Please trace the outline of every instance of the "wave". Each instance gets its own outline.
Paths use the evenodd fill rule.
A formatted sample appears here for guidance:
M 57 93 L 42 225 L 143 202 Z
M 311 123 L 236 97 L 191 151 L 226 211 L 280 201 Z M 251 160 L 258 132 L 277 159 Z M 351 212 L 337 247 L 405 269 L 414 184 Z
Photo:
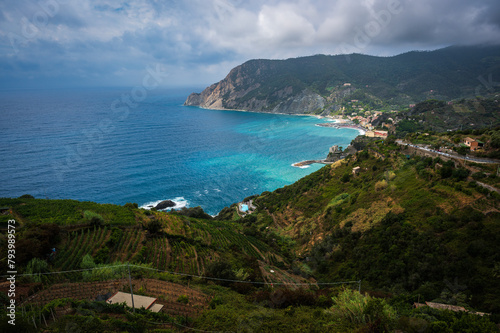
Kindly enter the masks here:
M 292 167 L 296 167 L 298 168 L 305 169 L 310 167 L 310 165 L 302 165 L 300 166 L 295 164 L 299 164 L 300 162 L 297 163 L 295 163 L 291 164 Z
M 157 205 L 161 202 L 165 200 L 169 200 L 174 201 L 175 205 L 174 207 L 170 207 L 163 210 L 161 211 L 167 211 L 173 209 L 182 209 L 180 208 L 188 207 L 188 201 L 183 197 L 177 197 L 173 199 L 164 199 L 152 202 L 150 202 L 146 203 L 139 207 L 141 208 L 149 210 Z

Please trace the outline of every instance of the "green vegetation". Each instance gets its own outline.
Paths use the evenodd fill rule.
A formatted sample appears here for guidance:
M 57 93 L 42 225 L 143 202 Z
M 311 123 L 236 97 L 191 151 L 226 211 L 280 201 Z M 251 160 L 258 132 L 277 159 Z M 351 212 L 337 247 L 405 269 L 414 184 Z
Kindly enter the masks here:
M 23 299 L 39 294 L 18 313 L 19 325 L 30 331 L 33 323 L 47 331 L 57 331 L 73 322 L 95 331 L 126 331 L 183 330 L 182 326 L 209 331 L 252 331 L 267 332 L 285 331 L 390 332 L 498 332 L 500 305 L 500 195 L 482 186 L 478 182 L 493 181 L 492 170 L 472 164 L 461 165 L 435 158 L 402 154 L 394 139 L 355 141 L 363 151 L 319 170 L 291 185 L 251 197 L 258 210 L 244 217 L 237 216 L 234 205 L 223 210 L 216 220 L 206 216 L 200 208 L 168 213 L 141 209 L 132 204 L 117 206 L 67 200 L 47 200 L 28 197 L 0 200 L 0 206 L 10 207 L 6 214 L 20 223 L 16 233 L 16 263 L 18 272 L 30 274 L 19 278 L 18 288 L 26 288 Z M 141 309 L 134 314 L 123 305 L 104 305 L 98 302 L 77 302 L 119 290 L 127 292 L 129 268 L 137 294 L 154 296 L 166 304 L 176 304 L 157 315 Z M 456 132 L 449 134 L 408 134 L 412 140 L 452 141 L 469 134 Z M 464 307 L 466 311 L 454 312 L 426 307 L 412 308 L 414 302 L 433 302 Z M 488 129 L 475 134 L 494 148 L 498 131 Z M 164 281 L 174 284 L 178 294 L 167 294 L 158 284 Z M 7 258 L 6 233 L 4 229 L 0 241 L 0 258 Z M 73 300 L 62 300 L 64 288 L 74 288 Z M 42 274 L 67 270 L 78 271 L 61 274 Z M 190 315 L 175 316 L 180 308 Z M 196 293 L 205 294 L 206 300 L 200 301 Z M 1 260 L 0 265 L 7 272 L 6 260 Z M 341 281 L 351 282 L 343 285 L 327 285 Z M 358 289 L 360 279 L 362 294 L 349 288 Z M 475 311 L 491 313 L 480 317 Z M 359 167 L 359 173 L 353 174 L 353 167 Z M 0 298 L 5 306 L 9 299 Z
M 429 100 L 419 103 L 414 107 L 399 113 L 395 116 L 397 122 L 396 129 L 396 135 L 402 139 L 408 134 L 421 132 L 434 133 L 453 131 L 459 131 L 456 133 L 471 134 L 488 131 L 500 125 L 500 106 L 497 96 L 493 94 L 487 98 L 462 99 L 448 103 L 437 100 Z M 500 148 L 497 144 L 499 136 L 495 136 L 492 143 L 494 148 Z
M 429 52 L 410 52 L 392 57 L 377 57 L 358 54 L 329 56 L 320 55 L 282 60 L 251 60 L 233 69 L 226 79 L 235 89 L 220 96 L 224 108 L 271 112 L 281 104 L 281 111 L 290 110 L 294 98 L 302 94 L 316 94 L 324 98 L 324 107 L 318 109 L 318 105 L 314 103 L 304 111 L 304 107 L 296 112 L 316 114 L 349 114 L 373 110 L 384 111 L 405 109 L 411 104 L 431 99 L 448 101 L 486 95 L 499 92 L 498 86 L 483 86 L 478 78 L 485 75 L 500 76 L 498 64 L 499 48 L 495 46 L 485 47 L 451 47 Z M 439 103 L 435 107 L 443 107 Z M 441 126 L 442 122 L 435 125 Z

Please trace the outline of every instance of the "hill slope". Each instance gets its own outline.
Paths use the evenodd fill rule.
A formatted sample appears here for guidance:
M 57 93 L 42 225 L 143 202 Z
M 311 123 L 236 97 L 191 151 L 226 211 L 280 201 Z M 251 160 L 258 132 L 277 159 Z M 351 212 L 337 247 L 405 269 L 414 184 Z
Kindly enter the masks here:
M 431 98 L 446 100 L 478 95 L 495 88 L 492 84 L 483 85 L 491 78 L 500 77 L 500 47 L 450 47 L 429 52 L 411 52 L 392 57 L 377 57 L 357 54 L 330 56 L 320 55 L 283 60 L 251 60 L 235 68 L 221 81 L 210 86 L 200 93 L 192 93 L 184 104 L 217 109 L 231 109 L 293 114 L 330 113 L 338 110 L 352 99 L 361 100 L 368 105 L 379 108 L 389 105 L 406 105 Z
M 17 296 L 31 297 L 24 305 L 38 302 L 41 310 L 19 318 L 31 321 L 55 311 L 53 326 L 62 325 L 75 320 L 88 320 L 82 308 L 97 309 L 90 318 L 114 331 L 122 331 L 125 324 L 115 319 L 110 321 L 106 311 L 122 311 L 121 319 L 140 326 L 146 311 L 133 316 L 125 309 L 109 308 L 101 304 L 55 301 L 46 306 L 48 301 L 69 297 L 91 301 L 105 292 L 128 291 L 127 266 L 120 263 L 131 263 L 134 292 L 159 298 L 158 302 L 167 308 L 149 320 L 167 325 L 175 314 L 197 318 L 194 323 L 178 317 L 177 323 L 207 330 L 238 330 L 249 325 L 259 331 L 276 331 L 288 324 L 290 331 L 300 331 L 315 324 L 317 331 L 355 332 L 364 327 L 383 327 L 377 320 L 351 324 L 352 317 L 338 321 L 334 316 L 347 308 L 348 304 L 338 303 L 341 294 L 356 298 L 349 290 L 316 284 L 362 280 L 362 290 L 387 297 L 399 314 L 386 320 L 403 331 L 418 331 L 417 325 L 443 325 L 449 327 L 483 327 L 478 332 L 498 331 L 488 317 L 437 312 L 431 309 L 411 309 L 412 302 L 434 301 L 493 313 L 492 320 L 497 320 L 500 312 L 500 195 L 478 186 L 461 165 L 430 158 L 405 156 L 391 138 L 380 142 L 375 139 L 363 142 L 363 151 L 323 168 L 291 185 L 272 192 L 265 192 L 252 198 L 258 210 L 241 218 L 236 212 L 236 205 L 223 209 L 216 220 L 196 217 L 205 215 L 198 209 L 173 213 L 144 211 L 133 204 L 121 206 L 62 200 L 35 199 L 28 196 L 16 199 L 0 198 L 0 207 L 9 207 L 0 214 L 0 224 L 16 219 L 16 268 L 21 273 L 50 273 L 42 276 L 20 277 Z M 0 238 L 0 258 L 7 258 L 7 233 L 4 229 Z M 299 283 L 307 284 L 312 290 L 296 289 Z M 89 271 L 58 272 L 80 268 L 93 269 Z M 379 298 L 371 306 L 387 306 Z M 259 320 L 241 323 L 249 315 Z M 1 260 L 0 265 L 5 272 L 6 260 Z M 281 289 L 279 282 L 294 290 Z M 48 256 L 54 246 L 58 253 Z M 353 167 L 359 167 L 359 173 L 353 174 Z

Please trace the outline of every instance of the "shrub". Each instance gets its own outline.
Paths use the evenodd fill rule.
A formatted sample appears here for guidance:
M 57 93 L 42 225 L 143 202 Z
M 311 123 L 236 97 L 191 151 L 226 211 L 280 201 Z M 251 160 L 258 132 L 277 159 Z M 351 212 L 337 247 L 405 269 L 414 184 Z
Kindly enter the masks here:
M 375 190 L 377 191 L 386 189 L 388 186 L 388 184 L 386 180 L 384 179 L 385 180 L 378 181 L 375 185 Z
M 482 179 L 486 177 L 486 174 L 482 172 L 477 172 L 471 175 L 473 176 L 471 176 L 473 179 L 478 180 Z
M 345 183 L 349 182 L 351 175 L 349 173 L 345 173 L 340 179 L 343 183 Z
M 210 301 L 209 306 L 210 309 L 214 309 L 219 305 L 223 304 L 223 301 L 221 297 L 220 296 L 216 296 Z
M 397 318 L 397 313 L 384 299 L 374 298 L 368 295 L 363 295 L 356 291 L 349 289 L 344 289 L 340 294 L 332 298 L 334 304 L 331 308 L 332 314 L 340 320 L 346 323 L 350 323 L 356 325 L 368 325 L 371 331 L 380 332 L 389 332 L 396 322 Z
M 100 226 L 104 223 L 104 219 L 101 215 L 91 211 L 87 210 L 84 213 L 84 218 L 88 221 L 90 222 L 91 226 Z
M 49 271 L 48 264 L 46 261 L 38 258 L 33 258 L 28 264 L 26 268 L 26 274 L 34 274 L 30 276 L 30 278 L 33 282 L 37 282 L 39 283 L 46 279 L 46 275 L 42 275 L 41 273 L 46 273 Z
M 108 260 L 110 251 L 108 247 L 106 245 L 105 247 L 98 250 L 95 256 L 95 262 L 98 264 L 106 263 Z
M 222 260 L 217 261 L 207 265 L 207 276 L 222 280 L 216 280 L 216 282 L 222 285 L 228 285 L 230 281 L 224 281 L 227 280 L 236 280 L 236 276 L 234 272 L 230 263 Z
M 189 297 L 186 295 L 180 295 L 177 300 L 177 302 L 184 304 L 188 304 L 189 302 Z
M 153 219 L 147 224 L 146 228 L 151 234 L 155 234 L 160 232 L 162 230 L 162 226 L 161 221 L 160 221 L 156 219 Z
M 126 208 L 132 209 L 136 209 L 138 208 L 138 204 L 136 203 L 127 203 L 123 206 Z
M 338 295 L 332 298 L 334 305 L 330 308 L 333 315 L 342 321 L 348 322 L 356 324 L 367 324 L 367 319 L 364 310 L 370 296 L 364 296 L 358 292 L 348 289 L 346 289 Z

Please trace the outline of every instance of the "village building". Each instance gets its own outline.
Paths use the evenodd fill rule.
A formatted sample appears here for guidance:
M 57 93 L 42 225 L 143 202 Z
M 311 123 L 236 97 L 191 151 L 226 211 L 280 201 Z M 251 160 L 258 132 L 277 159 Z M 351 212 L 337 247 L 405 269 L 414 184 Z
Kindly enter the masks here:
M 376 137 L 383 138 L 387 138 L 388 134 L 388 131 L 374 130 L 370 131 L 366 131 L 365 136 L 370 137 Z
M 483 148 L 484 144 L 484 143 L 478 140 L 468 137 L 467 136 L 464 140 L 464 144 L 468 147 L 470 147 L 470 151 L 475 151 L 475 150 Z

